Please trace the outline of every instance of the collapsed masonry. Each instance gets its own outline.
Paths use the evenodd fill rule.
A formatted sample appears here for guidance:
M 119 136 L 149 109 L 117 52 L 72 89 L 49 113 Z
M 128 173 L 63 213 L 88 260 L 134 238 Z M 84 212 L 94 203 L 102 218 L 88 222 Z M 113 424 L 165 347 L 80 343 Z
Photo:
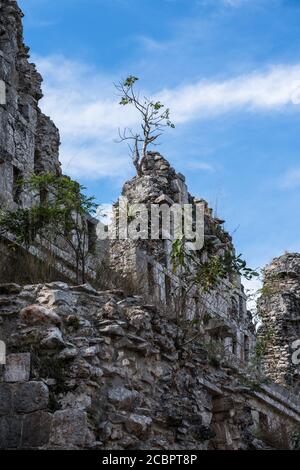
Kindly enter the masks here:
M 193 342 L 180 349 L 176 344 L 179 326 L 155 305 L 145 304 L 140 296 L 127 297 L 121 290 L 100 292 L 86 286 L 73 287 L 59 282 L 22 287 L 14 284 L 0 285 L 0 337 L 6 341 L 8 353 L 6 366 L 0 370 L 0 448 L 11 449 L 162 449 L 169 450 L 206 449 L 261 449 L 286 448 L 297 444 L 299 437 L 300 399 L 283 387 L 256 381 L 247 369 L 235 366 L 223 356 L 209 349 L 200 341 Z
M 265 372 L 271 379 L 277 383 L 291 387 L 299 394 L 300 388 L 300 375 L 299 360 L 297 352 L 300 348 L 300 254 L 296 253 L 288 253 L 278 258 L 275 258 L 265 269 L 265 274 L 264 285 L 262 295 L 259 300 L 259 310 L 262 321 L 262 325 L 259 331 L 259 336 L 263 349 L 263 365 Z
M 26 178 L 33 173 L 50 172 L 59 176 L 61 172 L 58 155 L 59 145 L 59 132 L 50 119 L 42 114 L 38 106 L 38 102 L 42 96 L 41 85 L 42 79 L 36 70 L 35 66 L 28 61 L 28 48 L 23 44 L 22 27 L 22 13 L 15 1 L 1 2 L 0 72 L 0 77 L 6 84 L 6 104 L 0 107 L 1 132 L 0 143 L 0 196 L 2 204 L 12 208 L 23 207 L 31 204 L 31 196 L 18 185 L 20 178 Z M 170 242 L 162 241 L 142 243 L 128 241 L 111 243 L 109 249 L 107 243 L 98 241 L 97 245 L 96 256 L 90 259 L 90 280 L 95 279 L 97 265 L 104 260 L 111 269 L 129 277 L 145 281 L 141 289 L 144 294 L 152 293 L 157 302 L 168 305 L 174 290 L 170 260 Z M 206 204 L 205 223 L 205 240 L 207 245 L 213 246 L 216 254 L 220 254 L 228 247 L 233 250 L 231 238 L 221 227 L 221 221 L 213 217 L 212 212 L 204 201 L 197 200 L 189 194 L 183 176 L 175 172 L 166 160 L 159 155 L 149 154 L 143 169 L 143 176 L 135 178 L 125 184 L 123 193 L 128 199 L 129 203 L 179 203 Z M 246 310 L 246 299 L 240 280 L 236 278 L 224 283 L 218 291 L 205 299 L 206 309 L 208 314 L 206 331 L 210 331 L 210 336 L 225 344 L 227 350 L 242 360 L 247 359 L 254 344 L 253 325 Z M 55 246 L 56 272 L 62 275 L 63 279 L 75 280 L 72 268 L 72 259 L 66 246 Z M 203 300 L 194 292 L 188 306 L 191 316 L 199 315 L 203 308 Z M 33 247 L 32 254 L 43 259 L 42 247 Z M 203 252 L 203 258 L 207 257 L 207 253 Z M 94 236 L 93 226 L 90 234 Z
M 41 89 L 42 77 L 37 71 L 34 64 L 29 63 L 29 49 L 23 44 L 22 19 L 23 15 L 16 2 L 4 0 L 0 2 L 0 79 L 5 83 L 6 95 L 6 104 L 0 106 L 0 200 L 2 205 L 15 206 L 19 204 L 25 205 L 29 203 L 27 194 L 21 191 L 17 183 L 20 178 L 28 176 L 35 172 L 49 172 L 59 175 L 61 171 L 58 157 L 60 140 L 58 130 L 52 121 L 42 113 L 38 106 L 39 101 L 43 95 Z
M 205 320 L 205 336 L 207 341 L 212 341 L 224 347 L 226 353 L 234 356 L 242 361 L 248 361 L 255 344 L 254 326 L 251 315 L 247 310 L 246 303 L 246 297 L 239 275 L 229 276 L 208 294 L 201 294 L 199 288 L 193 288 L 189 293 L 186 300 L 182 290 L 188 287 L 179 285 L 180 275 L 175 275 L 171 260 L 172 240 L 128 240 L 117 240 L 111 243 L 109 264 L 110 268 L 127 278 L 131 278 L 141 293 L 169 311 L 176 308 L 184 309 L 186 317 L 192 319 Z M 133 208 L 138 204 L 144 203 L 150 213 L 150 204 L 158 205 L 161 209 L 163 205 L 172 206 L 179 204 L 189 204 L 193 207 L 199 205 L 204 206 L 204 247 L 201 251 L 201 259 L 204 263 L 212 253 L 217 256 L 223 256 L 226 250 L 235 253 L 231 237 L 222 227 L 224 221 L 214 217 L 206 201 L 195 198 L 189 194 L 183 175 L 177 173 L 160 154 L 149 152 L 142 168 L 142 176 L 137 176 L 124 184 L 122 195 L 128 202 L 128 206 Z M 181 305 L 177 306 L 181 299 Z
M 189 297 L 186 307 L 190 319 L 196 318 L 201 323 L 201 336 L 197 323 L 189 333 L 197 339 L 184 344 L 178 340 L 186 336 L 184 328 L 172 313 L 177 281 L 170 262 L 170 241 L 116 240 L 110 243 L 97 243 L 97 252 L 92 260 L 91 281 L 95 280 L 98 261 L 108 270 L 100 272 L 103 283 L 112 271 L 116 275 L 115 290 L 100 291 L 87 286 L 71 286 L 65 283 L 38 283 L 34 285 L 0 284 L 0 340 L 7 344 L 7 364 L 0 369 L 0 448 L 89 448 L 112 449 L 138 448 L 169 449 L 254 449 L 292 446 L 299 441 L 300 403 L 292 388 L 296 369 L 291 369 L 285 346 L 297 335 L 298 289 L 296 279 L 290 272 L 279 284 L 280 293 L 284 293 L 288 278 L 290 323 L 284 321 L 276 331 L 273 347 L 265 350 L 265 374 L 280 384 L 275 384 L 253 368 L 252 361 L 256 338 L 254 327 L 246 307 L 246 297 L 239 277 L 227 279 L 209 294 L 201 295 L 194 290 Z M 34 66 L 28 62 L 28 49 L 23 44 L 21 19 L 23 15 L 14 0 L 0 1 L 0 79 L 5 82 L 6 104 L 0 106 L 0 203 L 12 208 L 29 205 L 32 199 L 16 182 L 34 172 L 50 172 L 59 176 L 61 172 L 58 158 L 59 134 L 53 122 L 41 113 L 37 103 L 41 97 L 41 78 Z M 202 253 L 204 261 L 212 251 L 221 255 L 226 248 L 235 251 L 230 236 L 222 229 L 223 222 L 214 216 L 204 201 L 195 199 L 188 193 L 184 177 L 176 172 L 160 154 L 148 154 L 141 175 L 124 184 L 123 194 L 130 203 L 163 204 L 182 203 L 205 204 L 204 232 L 206 245 Z M 57 275 L 72 280 L 72 260 L 69 253 L 59 246 L 54 261 Z M 265 325 L 277 325 L 278 306 L 286 296 L 282 294 L 274 304 L 264 297 L 260 303 Z M 270 359 L 275 349 L 280 368 L 278 373 Z M 129 280 L 136 295 L 128 295 L 128 289 L 119 289 Z M 1 260 L 6 255 L 4 239 L 0 246 Z M 43 260 L 41 251 L 36 250 L 30 254 Z M 293 264 L 295 272 L 298 260 L 295 254 Z M 27 271 L 27 265 L 18 270 Z
M 37 71 L 35 65 L 29 62 L 29 48 L 24 45 L 23 40 L 22 13 L 15 0 L 0 0 L 0 80 L 5 89 L 5 103 L 0 105 L 0 207 L 13 210 L 19 207 L 29 207 L 36 198 L 20 185 L 20 180 L 25 180 L 33 174 L 50 173 L 59 176 L 61 172 L 59 157 L 59 150 L 60 140 L 59 131 L 49 117 L 45 116 L 39 108 L 39 102 L 43 95 L 41 89 L 42 77 Z M 49 275 L 74 280 L 74 261 L 63 243 L 51 248 L 55 253 L 53 272 L 49 268 Z M 4 258 L 0 270 L 5 268 L 5 275 L 10 276 L 8 265 L 12 262 L 17 265 L 19 261 L 8 256 L 7 246 L 12 239 L 3 237 L 0 241 L 0 252 Z M 48 247 L 36 246 L 30 249 L 31 257 L 25 256 L 26 263 L 33 263 L 37 260 L 44 262 L 48 256 Z M 93 238 L 95 231 L 95 221 L 90 217 L 90 231 Z M 39 196 L 42 201 L 46 196 L 42 190 Z M 21 248 L 18 257 L 24 255 Z

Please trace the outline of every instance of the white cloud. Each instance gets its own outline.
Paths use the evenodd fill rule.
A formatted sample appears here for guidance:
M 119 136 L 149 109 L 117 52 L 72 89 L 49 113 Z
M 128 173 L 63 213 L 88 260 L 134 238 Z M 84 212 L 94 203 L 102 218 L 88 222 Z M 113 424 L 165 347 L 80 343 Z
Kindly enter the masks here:
M 208 163 L 200 161 L 190 161 L 192 162 L 187 162 L 186 167 L 190 169 L 196 170 L 211 171 L 209 172 L 215 171 L 215 170 L 214 166 Z
M 263 286 L 263 281 L 259 278 L 253 278 L 252 280 L 242 279 L 242 283 L 243 283 L 245 289 L 245 293 L 247 297 L 247 307 L 250 311 L 254 313 L 256 311 L 257 301 L 261 294 L 261 290 Z
M 221 0 L 224 4 L 230 6 L 234 7 L 239 6 L 242 4 L 246 3 L 249 0 Z
M 112 223 L 113 217 L 113 205 L 110 203 L 102 203 L 98 208 L 96 214 L 96 218 L 106 225 L 110 225 Z
M 166 42 L 161 42 L 154 39 L 148 36 L 143 35 L 141 36 L 137 36 L 137 40 L 147 51 L 156 52 L 160 52 L 167 51 L 170 45 L 170 43 Z
M 35 57 L 38 67 L 45 79 L 42 109 L 49 114 L 61 131 L 62 139 L 61 158 L 64 170 L 74 177 L 82 177 L 96 179 L 107 176 L 125 179 L 132 170 L 127 146 L 115 144 L 118 135 L 118 128 L 135 127 L 138 123 L 138 115 L 129 107 L 120 107 L 113 84 L 114 78 L 99 72 L 93 67 L 67 60 L 63 57 L 55 56 L 44 58 Z M 273 67 L 263 72 L 258 72 L 222 81 L 203 80 L 173 89 L 166 89 L 156 94 L 156 98 L 160 99 L 171 108 L 172 120 L 177 124 L 190 122 L 201 119 L 205 119 L 231 111 L 270 111 L 282 110 L 289 106 L 299 104 L 300 76 L 300 64 Z M 213 170 L 210 164 L 191 161 L 190 165 L 197 164 L 198 169 Z
M 134 111 L 129 108 L 121 108 L 118 104 L 118 98 L 114 94 L 113 78 L 100 74 L 93 68 L 84 64 L 71 61 L 59 56 L 45 58 L 35 57 L 38 68 L 44 78 L 44 98 L 41 104 L 43 111 L 51 117 L 60 130 L 62 139 L 61 156 L 64 171 L 76 178 L 98 179 L 105 176 L 123 178 L 129 175 L 130 169 L 130 159 L 126 146 L 114 142 L 118 137 L 118 127 L 134 126 L 137 121 L 137 116 Z
M 280 181 L 280 185 L 281 189 L 292 189 L 296 188 L 300 186 L 300 167 L 296 168 L 295 168 L 287 170 L 283 175 Z
M 201 5 L 223 5 L 231 7 L 238 7 L 250 2 L 254 2 L 254 0 L 198 0 L 198 3 Z
M 185 122 L 195 119 L 203 119 L 230 111 L 262 111 L 281 110 L 290 105 L 296 106 L 299 102 L 300 88 L 300 64 L 295 65 L 275 66 L 263 72 L 257 72 L 222 81 L 213 81 L 203 80 L 191 85 L 183 86 L 173 90 L 165 90 L 160 94 L 160 98 L 166 102 L 171 108 L 175 121 L 180 122 Z

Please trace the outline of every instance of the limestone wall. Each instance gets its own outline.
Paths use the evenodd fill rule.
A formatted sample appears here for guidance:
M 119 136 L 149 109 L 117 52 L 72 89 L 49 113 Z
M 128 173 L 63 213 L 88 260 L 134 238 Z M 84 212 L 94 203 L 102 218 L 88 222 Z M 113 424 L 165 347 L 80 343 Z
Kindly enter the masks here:
M 278 258 L 275 258 L 265 269 L 264 285 L 261 297 L 258 304 L 258 311 L 261 317 L 262 325 L 259 331 L 259 335 L 260 341 L 263 347 L 263 366 L 266 374 L 276 382 L 300 390 L 300 375 L 299 364 L 293 363 L 292 357 L 298 348 L 292 344 L 300 338 L 300 254 L 294 253 L 288 253 Z
M 5 83 L 6 95 L 6 103 L 0 106 L 0 199 L 2 204 L 11 206 L 30 203 L 30 197 L 16 187 L 17 180 L 36 171 L 48 171 L 57 174 L 61 173 L 58 159 L 59 137 L 58 130 L 50 119 L 42 114 L 37 104 L 42 96 L 41 86 L 42 78 L 33 64 L 29 62 L 29 49 L 23 44 L 22 13 L 15 1 L 11 0 L 0 1 L 0 79 Z
M 122 196 L 126 198 L 129 207 L 138 204 L 145 204 L 150 215 L 150 205 L 172 204 L 191 204 L 193 208 L 200 204 L 204 209 L 204 246 L 200 256 L 203 262 L 207 261 L 212 254 L 222 256 L 226 249 L 234 254 L 234 248 L 231 237 L 223 228 L 223 221 L 214 216 L 206 201 L 195 198 L 188 191 L 184 176 L 176 172 L 165 158 L 158 153 L 149 152 L 143 166 L 142 176 L 137 176 L 124 184 Z M 202 321 L 203 317 L 209 317 L 206 328 L 208 342 L 212 338 L 216 339 L 241 360 L 249 360 L 250 356 L 255 344 L 254 326 L 246 306 L 246 296 L 239 276 L 228 277 L 208 294 L 203 295 L 198 288 L 193 288 L 186 302 L 185 308 L 180 307 L 189 319 L 195 318 Z M 175 303 L 179 301 L 178 296 L 181 274 L 174 274 L 171 260 L 172 240 L 126 240 L 116 240 L 111 243 L 109 264 L 111 269 L 119 273 L 125 278 L 131 278 L 136 284 L 136 290 L 167 310 L 176 310 Z M 115 208 L 116 221 L 118 219 L 118 204 Z
M 176 346 L 178 325 L 152 305 L 144 305 L 138 297 L 127 297 L 120 291 L 96 291 L 87 286 L 70 287 L 65 283 L 44 284 L 23 287 L 13 284 L 0 285 L 0 340 L 5 342 L 7 350 L 6 365 L 0 367 L 0 449 L 182 449 L 249 449 L 274 448 L 279 427 L 291 436 L 299 429 L 300 417 L 299 401 L 292 394 L 286 396 L 280 387 L 266 386 L 244 369 L 238 369 L 224 357 L 213 354 L 197 340 L 182 349 Z M 273 443 L 263 441 L 259 428 L 267 423 L 274 426 Z
M 5 103 L 0 105 L 0 208 L 8 208 L 13 210 L 19 207 L 26 207 L 33 203 L 38 203 L 36 195 L 29 194 L 19 183 L 21 179 L 26 179 L 34 173 L 44 173 L 49 172 L 57 176 L 61 175 L 61 171 L 59 159 L 59 150 L 60 140 L 59 131 L 49 117 L 45 116 L 39 108 L 39 102 L 43 95 L 41 87 L 42 79 L 34 64 L 30 63 L 29 48 L 24 45 L 23 40 L 22 13 L 15 0 L 0 0 L 0 79 L 4 86 Z M 74 272 L 75 264 L 74 255 L 66 244 L 58 243 L 56 247 L 51 247 L 51 262 L 49 258 L 49 249 L 42 245 L 31 247 L 30 251 L 31 257 L 37 257 L 37 265 L 44 259 L 46 268 L 50 262 L 54 264 L 54 268 L 62 277 L 73 281 L 76 276 Z M 15 256 L 11 256 L 10 251 L 6 251 L 5 258 L 0 259 L 0 276 L 6 275 L 1 266 L 7 257 L 14 265 L 14 269 L 26 273 L 27 266 L 20 257 L 21 265 L 15 262 Z M 98 262 L 89 260 L 88 279 L 95 278 L 95 270 Z M 98 242 L 97 246 L 100 259 L 103 255 L 102 244 Z M 92 226 L 97 224 L 94 219 L 89 218 L 89 222 Z M 3 242 L 1 252 L 7 244 L 7 239 Z

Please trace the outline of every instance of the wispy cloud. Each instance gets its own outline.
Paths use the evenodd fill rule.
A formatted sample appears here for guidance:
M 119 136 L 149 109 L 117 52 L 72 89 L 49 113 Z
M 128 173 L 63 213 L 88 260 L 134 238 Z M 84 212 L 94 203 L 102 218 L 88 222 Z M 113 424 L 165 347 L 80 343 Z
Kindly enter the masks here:
M 205 162 L 199 161 L 192 161 L 186 163 L 186 168 L 194 170 L 210 171 L 211 172 L 215 171 L 215 167 L 211 164 Z
M 138 115 L 129 107 L 119 107 L 113 84 L 114 77 L 106 75 L 87 65 L 67 60 L 62 57 L 35 58 L 45 80 L 44 89 L 45 96 L 42 106 L 46 113 L 50 115 L 59 127 L 62 135 L 62 147 L 61 156 L 64 168 L 71 176 L 95 179 L 107 176 L 123 178 L 128 176 L 131 167 L 128 153 L 123 145 L 118 145 L 114 142 L 118 135 L 118 128 L 138 126 Z M 210 118 L 231 111 L 240 112 L 253 111 L 257 112 L 283 110 L 300 103 L 300 65 L 273 66 L 267 70 L 222 81 L 204 80 L 172 89 L 162 90 L 155 95 L 171 108 L 173 120 L 177 123 L 191 123 L 196 120 Z M 213 171 L 213 166 L 205 162 L 192 162 L 188 163 L 198 169 Z M 287 181 L 295 181 L 300 177 L 296 175 L 286 176 Z M 148 96 L 152 95 L 152 90 L 148 90 Z
M 224 5 L 230 7 L 238 7 L 246 4 L 251 2 L 253 3 L 256 1 L 254 0 L 198 0 L 199 5 L 213 5 L 217 6 L 220 5 L 220 6 Z M 263 0 L 259 0 L 261 1 Z
M 178 88 L 174 90 L 166 90 L 161 93 L 161 99 L 168 103 L 176 117 L 177 122 L 184 122 L 196 119 L 204 119 L 208 117 L 219 115 L 231 111 L 260 111 L 281 110 L 290 106 L 294 106 L 299 104 L 300 88 L 300 64 L 295 65 L 288 65 L 274 66 L 263 72 L 257 72 L 222 81 L 213 81 L 203 80 L 196 83 Z
M 280 181 L 279 185 L 281 189 L 294 189 L 300 187 L 300 167 L 296 167 L 298 168 L 293 168 L 286 171 L 281 178 Z
M 81 63 L 73 62 L 59 56 L 45 58 L 35 57 L 34 59 L 38 64 L 39 69 L 44 77 L 44 98 L 42 104 L 43 111 L 51 117 L 59 128 L 62 136 L 61 159 L 64 171 L 76 178 L 98 179 L 105 176 L 123 178 L 129 175 L 130 169 L 130 161 L 126 147 L 114 143 L 118 135 L 118 127 L 133 126 L 137 121 L 137 115 L 130 109 L 120 109 L 117 98 L 114 94 L 113 78 L 99 73 L 91 67 Z
M 261 290 L 263 286 L 262 280 L 259 278 L 253 278 L 252 280 L 248 280 L 244 278 L 242 280 L 247 298 L 247 308 L 253 313 L 255 313 L 257 309 L 257 301 L 261 294 Z
M 30 18 L 28 21 L 28 25 L 31 27 L 36 28 L 49 28 L 57 25 L 60 23 L 60 19 L 47 20 L 47 19 Z
M 145 50 L 152 52 L 162 52 L 167 51 L 169 47 L 173 45 L 173 43 L 172 42 L 164 41 L 158 41 L 148 36 L 142 35 L 143 36 L 139 35 L 136 37 L 136 41 L 145 48 Z
M 250 0 L 221 0 L 221 2 L 222 2 L 226 5 L 234 7 L 240 6 L 240 5 L 244 4 Z

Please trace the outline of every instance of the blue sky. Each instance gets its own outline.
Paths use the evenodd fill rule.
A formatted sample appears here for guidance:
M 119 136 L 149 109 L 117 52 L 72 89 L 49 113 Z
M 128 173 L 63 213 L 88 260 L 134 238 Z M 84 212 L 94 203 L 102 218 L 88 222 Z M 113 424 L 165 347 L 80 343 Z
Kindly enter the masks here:
M 238 251 L 242 253 L 252 267 L 261 266 L 284 251 L 300 251 L 300 159 L 300 0 L 19 0 L 24 13 L 25 39 L 44 78 L 44 98 L 41 105 L 61 129 L 61 157 L 65 172 L 78 179 L 103 203 L 110 203 L 118 197 L 123 181 L 134 173 L 126 147 L 115 143 L 118 127 L 138 125 L 136 115 L 119 107 L 113 83 L 130 74 L 140 77 L 140 86 L 148 96 L 159 97 L 170 106 L 176 129 L 164 134 L 159 150 L 177 169 L 186 175 L 190 191 L 195 195 L 206 198 L 221 217 L 226 219 L 226 229 L 233 234 Z

